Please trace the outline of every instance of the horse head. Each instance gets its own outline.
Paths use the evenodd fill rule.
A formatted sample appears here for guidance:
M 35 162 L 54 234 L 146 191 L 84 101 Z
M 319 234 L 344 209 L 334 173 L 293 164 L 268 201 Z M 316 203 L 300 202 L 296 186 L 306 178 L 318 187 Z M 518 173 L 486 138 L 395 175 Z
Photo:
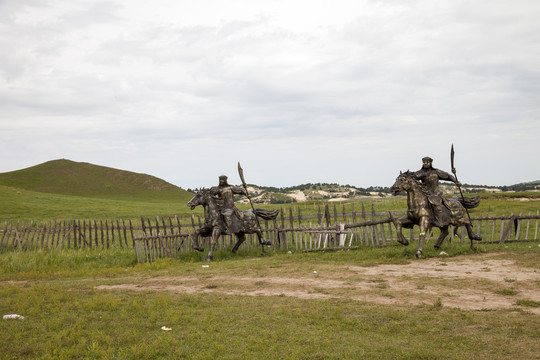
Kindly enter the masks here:
M 404 173 L 400 171 L 400 174 L 396 179 L 395 183 L 392 185 L 390 189 L 394 195 L 396 195 L 400 192 L 406 191 L 410 189 L 411 187 L 411 183 L 412 181 L 416 181 L 416 179 L 413 173 L 408 170 Z
M 196 194 L 193 197 L 186 205 L 192 209 L 190 210 L 194 210 L 195 207 L 201 205 L 205 206 L 204 205 L 208 203 L 209 195 L 210 197 L 209 191 L 211 190 L 203 188 L 199 190 L 198 190 Z

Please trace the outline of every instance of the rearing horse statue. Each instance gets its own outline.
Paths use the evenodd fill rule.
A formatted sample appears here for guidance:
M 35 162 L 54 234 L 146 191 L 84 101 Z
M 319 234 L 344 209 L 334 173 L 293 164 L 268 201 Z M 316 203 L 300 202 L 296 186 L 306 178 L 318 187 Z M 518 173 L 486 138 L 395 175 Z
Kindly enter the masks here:
M 232 250 L 234 254 L 245 240 L 245 234 L 257 234 L 260 245 L 269 245 L 272 243 L 263 239 L 262 233 L 257 222 L 256 216 L 266 220 L 272 220 L 276 218 L 280 210 L 269 210 L 258 208 L 243 211 L 239 211 L 239 217 L 234 217 L 233 222 L 230 227 L 226 226 L 215 198 L 212 194 L 210 189 L 201 189 L 195 195 L 187 204 L 192 210 L 199 205 L 203 206 L 205 219 L 203 226 L 194 232 L 194 243 L 193 248 L 201 252 L 205 250 L 199 243 L 199 236 L 207 237 L 211 235 L 210 247 L 205 261 L 213 261 L 213 251 L 220 235 L 224 234 L 226 235 L 235 234 L 238 239 Z
M 407 193 L 407 215 L 402 218 L 394 220 L 398 234 L 398 242 L 404 245 L 408 245 L 409 243 L 402 233 L 402 228 L 407 228 L 411 229 L 417 224 L 420 228 L 418 247 L 415 255 L 417 258 L 421 257 L 423 249 L 423 245 L 426 235 L 432 227 L 438 227 L 441 232 L 434 246 L 438 250 L 449 232 L 447 226 L 452 225 L 456 227 L 465 226 L 471 243 L 471 248 L 473 245 L 473 240 L 480 241 L 482 238 L 473 232 L 472 225 L 466 214 L 466 209 L 478 206 L 479 202 L 479 197 L 465 198 L 452 198 L 445 201 L 447 205 L 441 204 L 443 211 L 442 220 L 437 223 L 433 214 L 432 206 L 428 200 L 428 195 L 430 195 L 424 185 L 415 177 L 414 173 L 408 171 L 404 173 L 400 173 L 391 189 L 394 194 L 404 191 Z

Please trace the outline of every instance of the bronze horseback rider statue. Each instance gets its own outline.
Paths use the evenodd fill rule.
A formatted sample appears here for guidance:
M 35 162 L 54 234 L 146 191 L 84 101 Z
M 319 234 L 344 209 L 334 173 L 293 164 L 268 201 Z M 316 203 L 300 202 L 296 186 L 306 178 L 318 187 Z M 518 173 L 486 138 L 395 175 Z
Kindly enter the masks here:
M 187 204 L 192 210 L 197 206 L 203 206 L 205 219 L 204 224 L 202 227 L 194 231 L 193 244 L 194 249 L 202 252 L 205 249 L 200 245 L 198 240 L 200 236 L 210 236 L 211 238 L 209 251 L 205 260 L 209 261 L 213 259 L 213 250 L 220 235 L 235 234 L 238 240 L 232 250 L 234 254 L 245 240 L 245 234 L 256 234 L 258 238 L 260 245 L 271 245 L 271 241 L 264 240 L 261 227 L 257 217 L 267 220 L 274 220 L 277 216 L 280 210 L 269 210 L 258 208 L 254 208 L 242 211 L 237 208 L 234 203 L 234 195 L 243 195 L 249 198 L 246 186 L 242 187 L 228 184 L 226 175 L 219 176 L 219 185 L 208 189 L 200 189 L 191 200 Z
M 473 232 L 472 225 L 468 210 L 478 206 L 480 201 L 479 197 L 463 197 L 461 190 L 461 184 L 455 176 L 438 169 L 432 167 L 433 160 L 427 156 L 423 160 L 423 167 L 420 171 L 400 173 L 391 189 L 396 194 L 402 191 L 407 192 L 407 213 L 405 217 L 398 219 L 393 219 L 398 231 L 398 242 L 408 246 L 408 241 L 401 233 L 402 227 L 411 229 L 416 225 L 420 227 L 419 240 L 416 256 L 421 257 L 425 237 L 432 227 L 438 227 L 441 231 L 434 248 L 438 249 L 448 234 L 448 227 L 451 225 L 455 227 L 464 226 L 471 241 L 471 248 L 473 245 L 472 240 L 478 241 L 482 238 Z M 438 185 L 440 180 L 450 181 L 456 184 L 460 190 L 461 196 L 448 199 L 443 197 Z M 453 166 L 453 146 L 452 148 L 452 164 Z M 452 170 L 455 175 L 455 170 L 452 166 Z
M 434 225 L 439 226 L 443 226 L 449 223 L 450 212 L 444 210 L 446 209 L 451 210 L 452 206 L 451 200 L 442 196 L 442 192 L 439 188 L 439 180 L 454 182 L 458 188 L 461 188 L 461 183 L 452 175 L 442 170 L 432 167 L 433 159 L 429 157 L 424 157 L 422 160 L 422 168 L 414 173 L 416 179 L 421 181 L 429 195 L 427 196 L 433 213 L 433 217 Z M 463 203 L 467 203 L 467 205 L 464 204 L 465 208 L 473 208 L 479 205 L 479 196 L 473 197 L 462 197 L 459 201 Z M 473 240 L 480 240 L 479 236 L 474 233 Z

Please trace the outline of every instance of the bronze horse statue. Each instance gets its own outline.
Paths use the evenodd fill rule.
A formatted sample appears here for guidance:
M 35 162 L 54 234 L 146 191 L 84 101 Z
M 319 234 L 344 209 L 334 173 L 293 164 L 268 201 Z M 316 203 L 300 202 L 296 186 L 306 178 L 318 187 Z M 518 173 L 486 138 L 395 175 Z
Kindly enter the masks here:
M 195 230 L 194 235 L 194 243 L 193 248 L 201 252 L 205 250 L 199 243 L 199 236 L 211 237 L 210 246 L 208 253 L 206 257 L 206 261 L 213 261 L 213 251 L 220 235 L 224 234 L 229 235 L 233 234 L 237 236 L 237 241 L 232 250 L 235 254 L 241 244 L 245 241 L 245 234 L 257 234 L 260 245 L 269 245 L 272 243 L 263 239 L 262 233 L 258 224 L 257 216 L 266 220 L 272 220 L 276 218 L 280 210 L 269 210 L 258 208 L 242 211 L 238 211 L 238 216 L 234 216 L 232 225 L 228 227 L 225 223 L 215 198 L 212 194 L 210 189 L 200 189 L 187 204 L 192 210 L 199 205 L 203 206 L 205 219 L 203 226 Z
M 399 219 L 394 219 L 398 234 L 398 242 L 404 245 L 408 245 L 409 243 L 402 233 L 402 228 L 412 229 L 417 224 L 420 228 L 418 247 L 415 255 L 417 258 L 421 257 L 423 249 L 423 244 L 427 233 L 434 227 L 438 227 L 441 232 L 434 246 L 438 250 L 449 233 L 448 226 L 452 225 L 456 227 L 465 226 L 469 238 L 471 242 L 471 248 L 473 245 L 473 240 L 480 241 L 481 237 L 474 233 L 472 228 L 472 224 L 466 213 L 466 209 L 473 208 L 479 205 L 479 196 L 473 197 L 461 198 L 455 197 L 450 199 L 446 199 L 437 206 L 442 206 L 442 218 L 436 222 L 432 206 L 429 198 L 432 194 L 428 193 L 426 188 L 416 177 L 413 173 L 408 171 L 404 173 L 400 173 L 391 189 L 394 194 L 404 191 L 407 193 L 407 215 Z

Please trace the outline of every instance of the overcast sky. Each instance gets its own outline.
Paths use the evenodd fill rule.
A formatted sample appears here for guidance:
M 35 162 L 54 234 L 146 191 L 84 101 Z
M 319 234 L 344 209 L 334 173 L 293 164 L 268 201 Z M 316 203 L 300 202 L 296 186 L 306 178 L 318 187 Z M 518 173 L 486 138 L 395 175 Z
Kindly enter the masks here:
M 457 174 L 460 182 L 481 185 L 508 185 L 540 179 L 540 0 L 442 0 L 212 0 L 94 1 L 0 0 L 0 172 L 13 171 L 61 158 L 153 175 L 184 188 L 218 185 L 218 175 L 228 175 L 230 184 L 240 184 L 236 163 L 241 162 L 247 183 L 279 187 L 322 182 L 360 186 L 391 186 L 400 170 L 419 170 L 422 156 L 431 155 L 437 168 L 450 172 L 450 147 L 454 143 Z

